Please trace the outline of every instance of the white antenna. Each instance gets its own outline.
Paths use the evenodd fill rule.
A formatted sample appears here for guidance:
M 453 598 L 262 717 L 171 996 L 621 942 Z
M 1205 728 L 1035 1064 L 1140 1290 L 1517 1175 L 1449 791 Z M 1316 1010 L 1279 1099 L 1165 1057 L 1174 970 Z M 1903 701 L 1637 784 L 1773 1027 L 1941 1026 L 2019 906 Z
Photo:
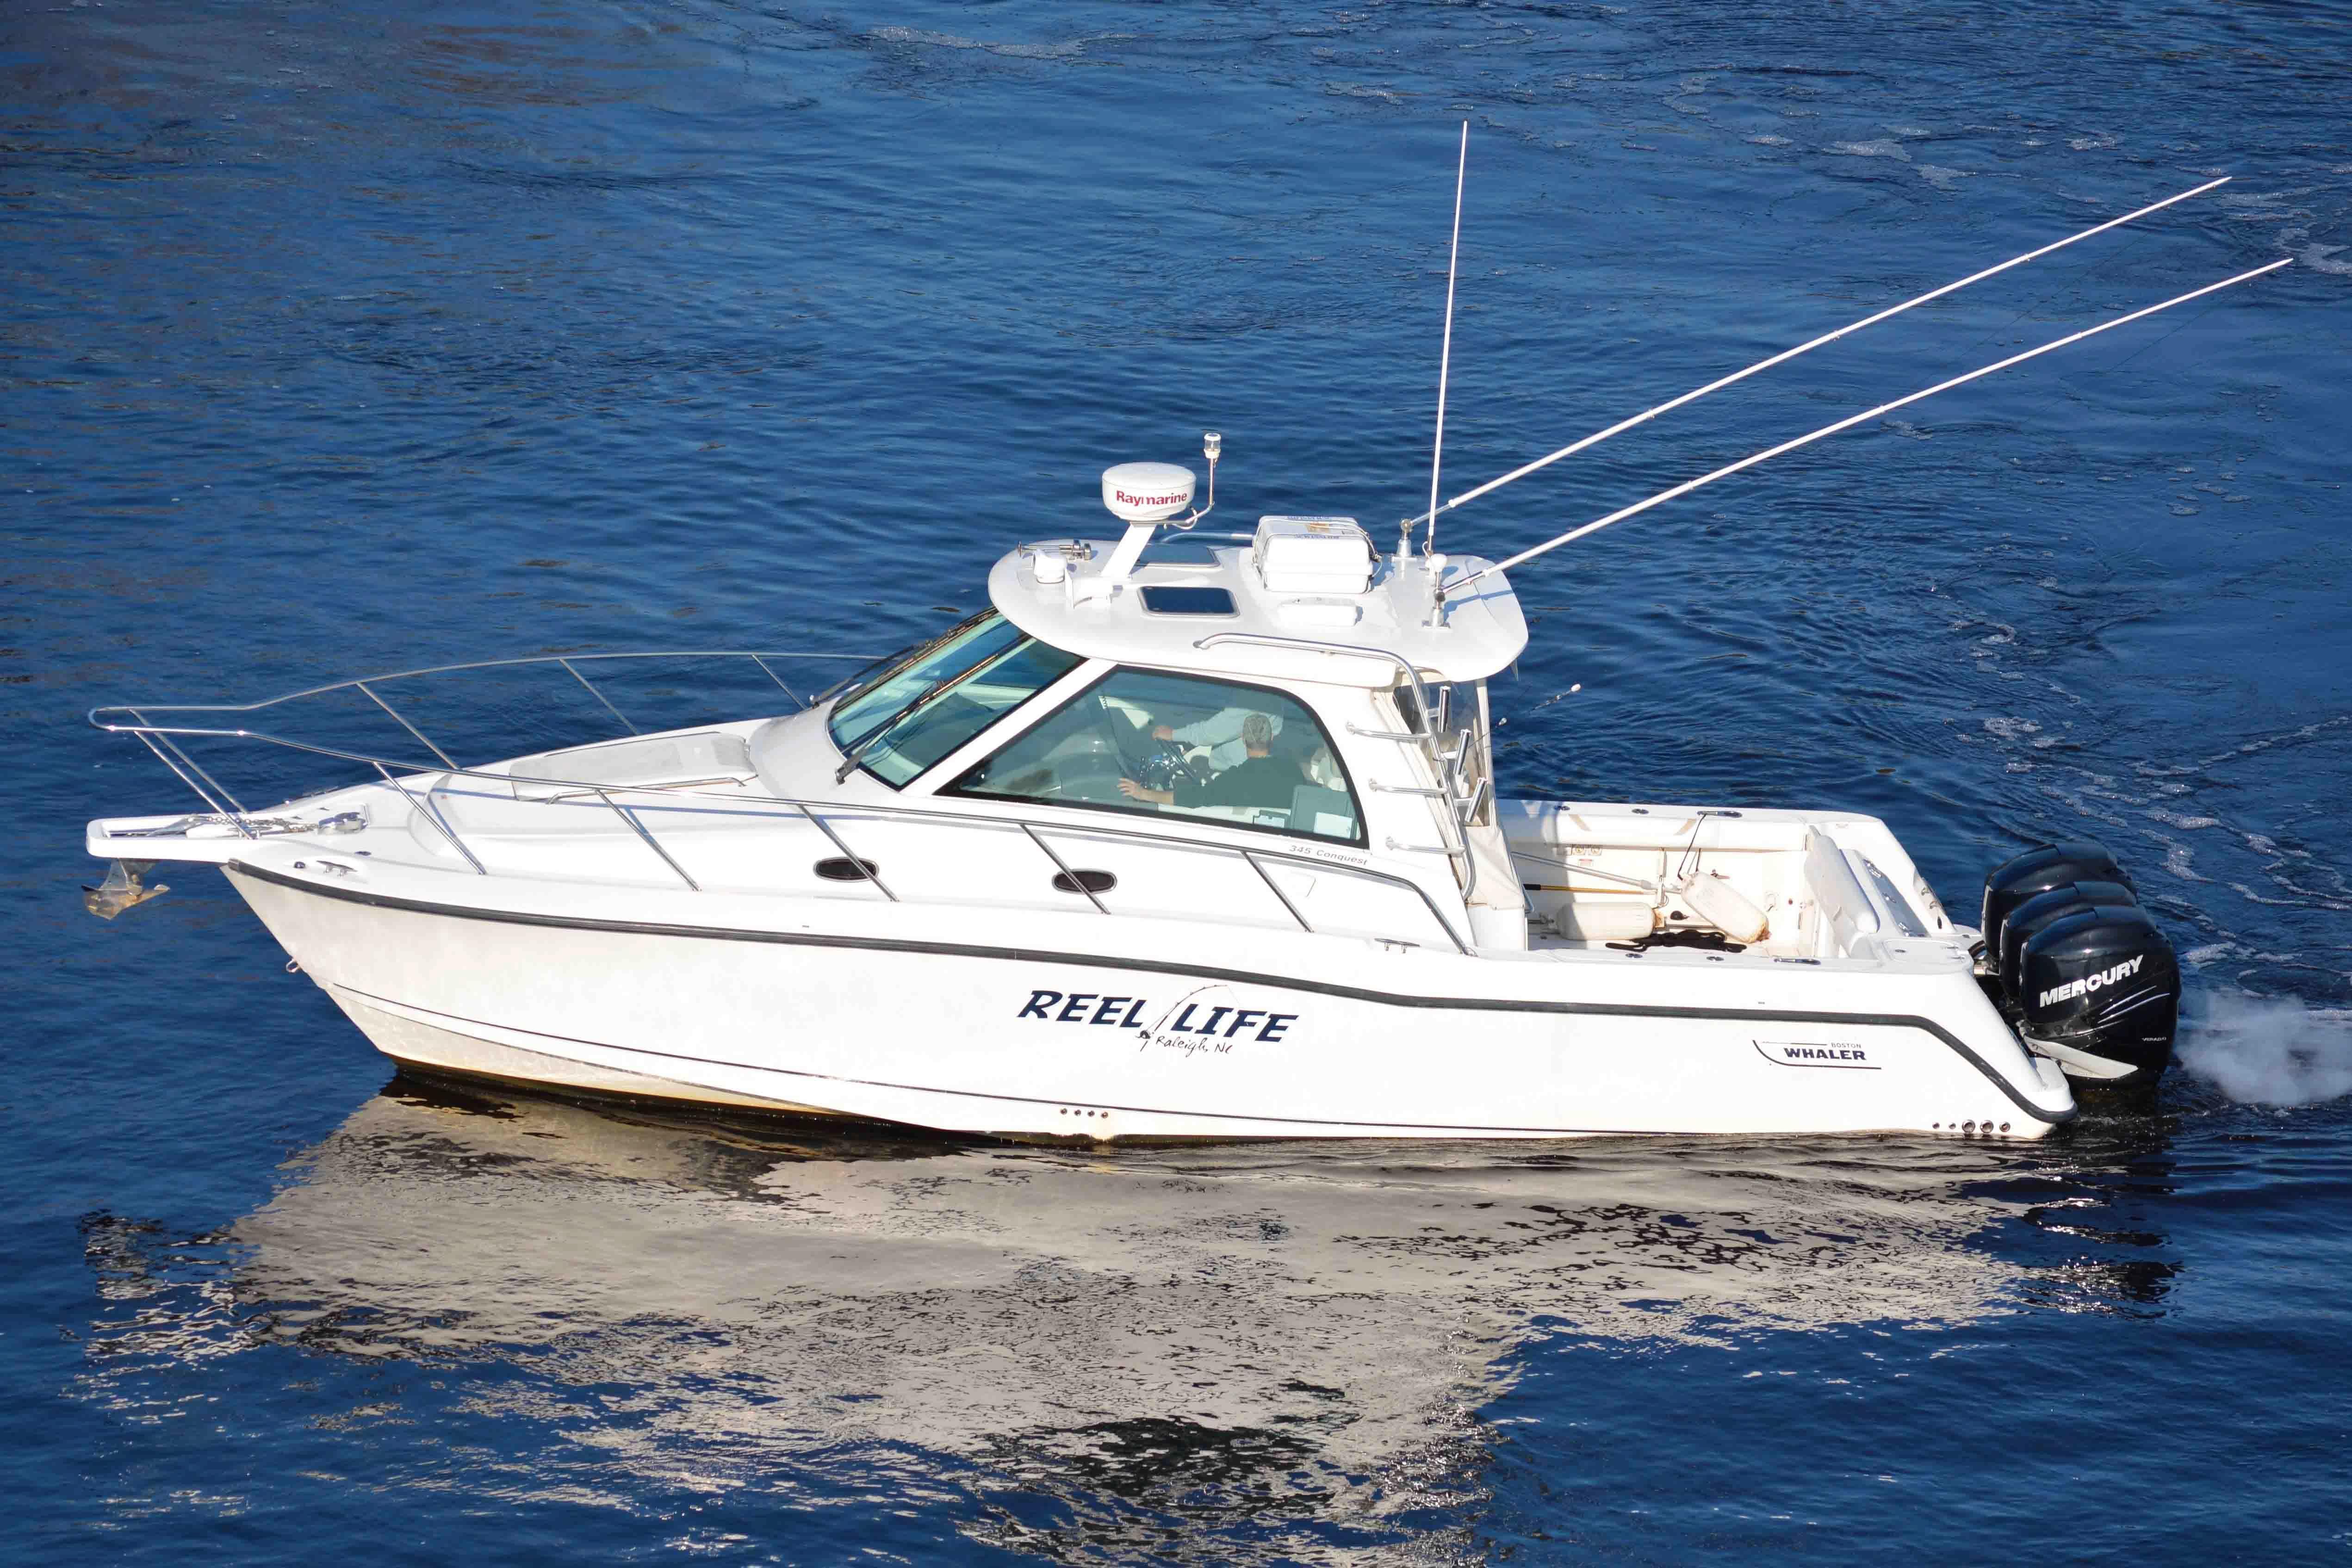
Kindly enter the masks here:
M 2293 258 L 2282 259 L 2085 329 L 1841 420 L 1674 486 L 1465 576 L 1438 590 L 1440 602 L 1482 578 L 1500 572 L 1713 482 L 1897 409 L 2084 340 L 2291 265 Z
M 1433 549 L 1433 528 L 1439 487 L 1447 382 L 1450 366 L 1450 342 L 1458 263 L 1459 235 L 1466 162 L 1466 145 L 1469 125 L 1466 120 L 1462 123 L 1460 150 L 1457 163 L 1457 183 L 1449 267 L 1431 478 L 1429 522 L 1430 528 L 1426 549 Z M 1402 528 L 1398 554 L 1400 560 L 1410 559 L 1412 521 L 1408 521 Z
M 1405 521 L 1406 530 L 1425 520 L 1433 528 L 1435 517 L 1672 410 L 1850 334 L 1998 274 L 2211 190 L 2231 178 L 2224 176 L 2017 256 L 1880 311 L 1768 358 L 1584 437 L 1450 499 L 1441 509 L 1436 503 L 1433 485 L 1430 512 Z

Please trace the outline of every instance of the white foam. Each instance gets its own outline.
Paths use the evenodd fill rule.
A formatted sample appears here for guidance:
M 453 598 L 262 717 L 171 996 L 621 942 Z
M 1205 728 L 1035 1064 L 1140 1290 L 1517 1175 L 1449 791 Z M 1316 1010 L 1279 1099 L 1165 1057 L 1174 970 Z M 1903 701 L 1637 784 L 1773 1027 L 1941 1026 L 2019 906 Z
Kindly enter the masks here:
M 2278 1105 L 2308 1104 L 2352 1094 L 2352 1010 L 2313 1009 L 2295 998 L 2262 998 L 2233 991 L 2211 993 L 2189 1022 L 2177 1057 L 2182 1069 L 2216 1085 L 2231 1101 Z
M 2341 245 L 2312 244 L 2306 246 L 2297 259 L 2307 268 L 2332 275 L 2352 275 L 2352 263 L 2332 259 L 2336 255 L 2347 247 Z

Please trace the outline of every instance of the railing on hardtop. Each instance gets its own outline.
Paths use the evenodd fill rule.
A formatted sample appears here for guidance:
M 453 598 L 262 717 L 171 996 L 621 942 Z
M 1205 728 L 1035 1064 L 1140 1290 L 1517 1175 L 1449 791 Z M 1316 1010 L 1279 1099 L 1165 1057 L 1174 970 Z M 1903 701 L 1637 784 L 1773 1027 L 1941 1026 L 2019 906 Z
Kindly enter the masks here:
M 1093 886 L 1040 836 L 1040 831 L 1165 845 L 1246 862 L 1298 929 L 1315 935 L 1317 929 L 1265 869 L 1268 862 L 1366 879 L 1409 891 L 1458 953 L 1472 951 L 1420 883 L 1400 875 L 1302 855 L 1104 825 L 1034 821 L 981 810 L 946 810 L 876 803 L 805 800 L 692 787 L 606 784 L 464 768 L 372 688 L 388 682 L 415 676 L 544 664 L 560 664 L 634 735 L 643 733 L 572 664 L 596 659 L 727 658 L 751 660 L 804 711 L 832 688 L 804 699 L 769 668 L 766 660 L 858 659 L 861 668 L 875 662 L 854 655 L 719 651 L 556 655 L 438 666 L 340 682 L 245 705 L 113 705 L 90 710 L 89 720 L 102 731 L 136 736 L 210 808 L 213 816 L 252 841 L 288 830 L 249 811 L 177 742 L 187 738 L 243 739 L 370 767 L 480 875 L 492 874 L 431 798 L 441 779 L 484 779 L 506 787 L 530 785 L 597 798 L 693 892 L 704 890 L 621 795 L 705 803 L 702 813 L 773 818 L 772 806 L 794 811 L 824 836 L 848 865 L 893 904 L 904 901 L 880 877 L 876 862 L 857 854 L 819 811 L 1018 831 L 1055 866 L 1055 887 L 1083 894 L 1098 913 L 1112 915 Z M 343 690 L 364 695 L 436 757 L 434 765 L 321 745 L 256 729 L 154 722 L 152 715 L 253 713 Z M 400 775 L 425 783 L 421 796 Z

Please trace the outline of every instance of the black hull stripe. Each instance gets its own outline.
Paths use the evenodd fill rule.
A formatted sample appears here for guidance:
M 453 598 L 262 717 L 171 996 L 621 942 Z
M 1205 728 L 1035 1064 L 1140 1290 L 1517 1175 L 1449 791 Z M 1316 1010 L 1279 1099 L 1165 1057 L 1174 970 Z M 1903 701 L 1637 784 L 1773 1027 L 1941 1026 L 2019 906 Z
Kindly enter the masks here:
M 447 917 L 562 929 L 840 949 L 885 951 L 1129 970 L 1277 988 L 1389 1006 L 1433 1009 L 1674 1019 L 1913 1028 L 1937 1038 L 1979 1071 L 2025 1114 L 2052 1125 L 2071 1122 L 2078 1113 L 2074 1107 L 2053 1113 L 2036 1105 L 1967 1043 L 1933 1020 L 1912 1015 L 1671 1007 L 1491 998 L 1425 997 L 1182 962 L 1034 949 L 807 933 L 789 933 L 545 915 L 447 904 L 313 883 L 234 860 L 222 870 L 329 900 Z

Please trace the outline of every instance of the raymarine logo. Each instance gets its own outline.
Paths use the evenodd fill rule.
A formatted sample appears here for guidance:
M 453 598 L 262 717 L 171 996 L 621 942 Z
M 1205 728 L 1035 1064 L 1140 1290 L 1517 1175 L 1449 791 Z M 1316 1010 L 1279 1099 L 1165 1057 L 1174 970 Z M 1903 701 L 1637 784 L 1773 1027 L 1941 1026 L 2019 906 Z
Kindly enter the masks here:
M 2115 965 L 2103 971 L 2042 991 L 2038 997 L 2037 1007 L 2046 1008 L 2057 1002 L 2074 998 L 2114 985 L 2136 974 L 2145 962 L 2145 954 Z
M 1120 504 L 1132 507 L 1170 507 L 1181 506 L 1190 498 L 1189 492 L 1181 492 L 1154 496 L 1136 495 L 1116 488 L 1114 494 Z

